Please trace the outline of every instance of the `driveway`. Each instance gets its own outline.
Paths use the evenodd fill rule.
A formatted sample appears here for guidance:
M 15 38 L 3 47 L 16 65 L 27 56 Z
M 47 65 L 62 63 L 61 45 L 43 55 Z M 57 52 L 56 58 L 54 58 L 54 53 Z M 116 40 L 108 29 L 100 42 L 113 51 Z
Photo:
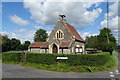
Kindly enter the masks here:
M 110 78 L 110 72 L 110 71 L 102 72 L 88 73 L 83 73 L 69 72 L 56 72 L 44 70 L 37 69 L 33 69 L 19 66 L 19 65 L 6 64 L 2 64 L 2 77 L 5 78 Z M 116 71 L 115 70 L 111 71 L 112 72 L 114 73 L 112 74 L 116 74 Z M 116 52 L 115 54 L 117 54 Z

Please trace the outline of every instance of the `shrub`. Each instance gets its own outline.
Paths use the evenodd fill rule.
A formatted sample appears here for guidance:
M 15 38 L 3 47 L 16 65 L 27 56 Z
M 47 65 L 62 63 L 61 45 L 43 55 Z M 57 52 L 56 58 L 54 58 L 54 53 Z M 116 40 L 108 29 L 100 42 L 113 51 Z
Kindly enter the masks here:
M 2 55 L 2 59 L 3 63 L 5 61 L 7 61 L 20 62 L 20 53 L 16 52 L 3 52 Z
M 75 54 L 46 54 L 32 53 L 27 53 L 26 60 L 26 62 L 34 63 L 49 64 L 56 64 L 58 62 L 64 63 L 72 66 L 82 65 L 87 66 L 99 66 L 104 65 L 109 61 L 110 57 L 110 55 L 106 55 L 106 53 L 101 54 L 100 56 L 100 54 L 96 55 L 98 54 L 92 55 L 88 55 L 90 54 L 85 55 Z M 56 60 L 56 57 L 68 57 L 68 60 Z
M 56 56 L 53 54 L 46 54 L 32 53 L 27 53 L 26 58 L 26 62 L 35 63 L 48 64 L 48 65 L 51 64 L 56 64 Z
M 60 56 L 64 56 L 68 57 L 68 60 L 58 60 L 58 62 L 62 62 L 67 64 L 70 65 L 74 66 L 79 65 L 92 66 L 98 66 L 103 65 L 107 63 L 109 59 L 109 55 L 88 55 L 90 54 L 86 55 L 79 55 L 73 54 L 75 55 L 68 55 L 70 54 L 66 55 L 62 54 L 64 55 L 57 55 Z
M 88 54 L 47 54 L 43 53 L 45 54 L 37 53 L 27 53 L 26 56 L 26 62 L 22 63 L 22 64 L 40 69 L 45 69 L 55 71 L 62 71 L 66 72 L 70 71 L 77 72 L 92 72 L 99 71 L 108 70 L 112 69 L 116 67 L 116 56 L 114 55 L 108 55 L 110 54 L 106 52 L 104 53 Z M 12 52 L 6 53 L 6 52 L 1 54 L 4 54 L 2 55 L 2 59 L 4 63 L 6 62 L 15 64 L 20 62 L 21 61 L 20 59 L 21 53 Z M 55 59 L 58 57 L 68 57 L 68 60 L 59 60 Z
M 71 66 L 76 66 L 80 65 L 85 66 L 99 66 L 103 65 L 103 66 L 105 65 L 110 61 L 111 57 L 107 52 L 106 53 L 98 54 L 92 54 L 94 55 L 86 54 L 81 54 L 83 55 L 77 54 L 49 54 L 41 53 L 43 54 L 39 53 L 27 53 L 26 56 L 26 62 L 30 63 L 43 64 L 47 64 L 47 65 L 60 63 L 64 63 Z M 20 53 L 10 52 L 8 53 L 3 53 L 3 61 L 10 61 L 19 62 L 20 60 L 20 55 L 21 55 Z M 55 59 L 58 57 L 68 57 L 68 59 L 66 60 L 59 60 Z

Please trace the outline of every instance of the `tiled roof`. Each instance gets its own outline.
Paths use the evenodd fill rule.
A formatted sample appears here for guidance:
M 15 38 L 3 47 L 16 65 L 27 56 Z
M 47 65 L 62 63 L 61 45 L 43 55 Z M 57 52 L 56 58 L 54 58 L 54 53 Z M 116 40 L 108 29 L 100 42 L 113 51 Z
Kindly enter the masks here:
M 61 41 L 60 46 L 60 47 L 64 48 L 65 47 L 69 47 L 71 42 L 72 41 Z
M 80 41 L 85 42 L 78 33 L 73 26 L 67 23 L 66 22 L 65 26 L 72 36 L 75 36 L 75 39 Z
M 85 42 L 78 33 L 73 26 L 69 24 L 62 20 L 59 21 L 62 22 L 68 31 L 72 36 L 75 36 L 75 39 L 81 41 L 81 42 Z
M 40 48 L 38 47 L 48 48 L 49 42 L 37 42 L 33 43 L 30 47 L 31 48 Z
M 31 48 L 48 48 L 49 42 L 37 42 L 33 43 L 30 47 Z M 69 47 L 71 42 L 72 41 L 60 41 L 59 45 L 60 43 L 60 47 L 65 48 L 65 47 Z

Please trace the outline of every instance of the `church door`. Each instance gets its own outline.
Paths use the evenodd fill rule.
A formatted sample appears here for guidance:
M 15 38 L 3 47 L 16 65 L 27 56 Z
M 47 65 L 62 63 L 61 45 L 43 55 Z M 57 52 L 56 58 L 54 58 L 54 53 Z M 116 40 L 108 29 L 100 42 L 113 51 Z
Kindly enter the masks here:
M 52 53 L 58 53 L 58 50 L 56 45 L 54 44 L 53 43 Z

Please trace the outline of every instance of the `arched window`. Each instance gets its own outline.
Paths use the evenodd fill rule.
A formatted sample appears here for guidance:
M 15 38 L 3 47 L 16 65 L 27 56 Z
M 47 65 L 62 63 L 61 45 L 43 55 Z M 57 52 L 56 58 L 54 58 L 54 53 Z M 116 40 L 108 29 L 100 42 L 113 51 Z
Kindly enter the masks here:
M 59 37 L 59 33 L 57 33 L 57 39 Z
M 61 32 L 59 30 L 59 38 L 61 38 L 61 34 L 60 36 Z
M 59 39 L 64 39 L 64 35 L 62 31 L 60 30 L 59 29 L 56 33 L 56 38 Z

